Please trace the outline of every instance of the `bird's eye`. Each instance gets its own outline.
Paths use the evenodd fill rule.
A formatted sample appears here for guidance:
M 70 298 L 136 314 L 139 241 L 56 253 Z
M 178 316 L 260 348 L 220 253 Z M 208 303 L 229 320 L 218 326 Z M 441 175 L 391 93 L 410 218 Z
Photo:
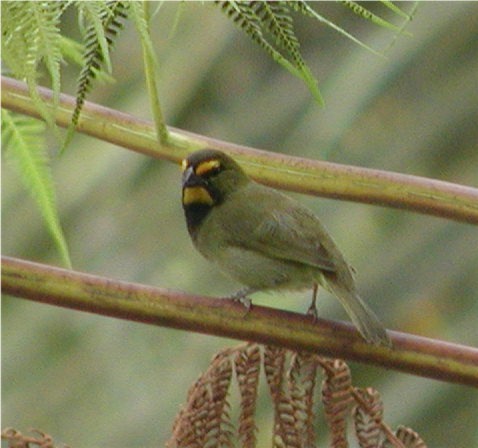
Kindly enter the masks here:
M 203 177 L 208 177 L 217 173 L 221 170 L 221 164 L 219 160 L 215 159 L 211 159 L 198 164 L 195 171 L 196 175 Z

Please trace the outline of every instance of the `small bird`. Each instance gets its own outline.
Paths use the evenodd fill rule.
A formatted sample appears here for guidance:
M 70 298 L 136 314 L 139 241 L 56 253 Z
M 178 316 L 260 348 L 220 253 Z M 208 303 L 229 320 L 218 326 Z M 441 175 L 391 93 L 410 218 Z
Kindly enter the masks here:
M 245 287 L 231 297 L 250 307 L 250 301 L 247 296 L 257 291 L 313 289 L 313 298 L 308 312 L 317 318 L 316 301 L 318 286 L 322 286 L 337 297 L 366 341 L 372 344 L 390 346 L 390 340 L 384 328 L 374 313 L 362 300 L 358 294 L 351 268 L 318 218 L 305 206 L 273 189 L 254 182 L 232 158 L 219 150 L 205 149 L 190 154 L 182 163 L 182 202 L 188 230 L 194 245 L 203 256 Z

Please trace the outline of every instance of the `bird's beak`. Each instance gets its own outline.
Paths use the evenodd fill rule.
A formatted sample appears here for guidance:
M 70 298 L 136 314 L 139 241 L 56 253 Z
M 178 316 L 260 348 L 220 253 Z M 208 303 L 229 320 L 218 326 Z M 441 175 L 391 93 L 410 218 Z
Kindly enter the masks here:
M 191 187 L 204 186 L 205 184 L 204 180 L 194 172 L 194 168 L 192 166 L 188 166 L 183 172 L 182 179 L 182 184 L 183 188 L 186 187 Z
M 191 183 L 194 178 L 196 177 L 192 166 L 188 166 L 183 172 L 182 177 L 182 183 L 183 187 L 190 186 Z
M 182 183 L 182 196 L 183 206 L 200 205 L 212 206 L 215 202 L 207 187 L 206 181 L 195 173 L 193 167 L 189 167 L 183 172 Z

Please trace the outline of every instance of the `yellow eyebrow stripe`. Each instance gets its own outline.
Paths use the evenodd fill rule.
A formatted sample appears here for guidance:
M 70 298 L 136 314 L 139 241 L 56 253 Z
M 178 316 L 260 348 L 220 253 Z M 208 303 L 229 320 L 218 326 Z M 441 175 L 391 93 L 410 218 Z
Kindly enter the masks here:
M 208 160 L 199 164 L 196 168 L 195 172 L 197 176 L 202 176 L 210 172 L 211 171 L 220 167 L 220 161 L 216 159 L 211 159 L 213 160 Z

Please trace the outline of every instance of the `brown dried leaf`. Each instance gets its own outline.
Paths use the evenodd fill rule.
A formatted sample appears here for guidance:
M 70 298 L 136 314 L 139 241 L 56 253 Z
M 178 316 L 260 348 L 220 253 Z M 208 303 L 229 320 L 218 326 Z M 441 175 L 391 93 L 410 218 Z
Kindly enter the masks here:
M 381 446 L 381 448 L 394 448 L 398 447 L 402 448 L 427 448 L 426 444 L 416 432 L 411 429 L 404 426 L 399 426 L 395 433 L 396 439 L 402 444 L 400 445 L 392 440 L 386 439 Z
M 287 350 L 270 346 L 266 346 L 264 349 L 264 370 L 274 404 L 279 403 L 279 397 L 282 393 L 282 385 L 286 351 Z
M 284 378 L 286 354 L 286 350 L 284 349 L 266 346 L 264 350 L 264 369 L 273 402 L 275 413 L 274 417 L 273 436 L 273 446 L 278 447 L 283 447 L 300 448 L 300 443 L 295 425 L 296 423 L 292 404 L 284 389 Z
M 256 444 L 256 437 L 255 433 L 257 429 L 254 421 L 254 417 L 257 399 L 257 393 L 259 378 L 261 357 L 259 344 L 251 343 L 238 350 L 234 359 L 237 380 L 241 397 L 241 412 L 239 418 L 239 426 L 238 433 L 244 448 L 253 448 Z
M 205 426 L 208 413 L 208 393 L 202 375 L 189 391 L 187 403 L 177 416 L 173 427 L 173 431 L 170 439 L 166 445 L 169 448 L 181 448 L 185 447 L 192 448 L 203 448 L 206 432 Z
M 206 379 L 209 391 L 208 404 L 208 413 L 206 421 L 206 429 L 205 442 L 204 446 L 210 448 L 222 446 L 233 447 L 232 438 L 231 425 L 229 414 L 229 405 L 227 401 L 227 397 L 232 375 L 232 365 L 229 356 L 229 351 L 219 353 L 206 373 Z
M 366 389 L 355 389 L 355 396 L 357 404 L 352 412 L 356 434 L 361 448 L 376 448 L 385 435 L 382 430 L 383 404 L 380 396 L 376 389 L 368 388 Z
M 40 430 L 36 429 L 29 429 L 30 432 L 38 434 L 38 437 L 25 435 L 18 431 L 13 428 L 5 428 L 1 435 L 3 439 L 8 441 L 8 448 L 55 448 L 54 442 L 52 437 L 48 434 Z M 64 448 L 68 448 L 67 445 L 63 445 Z
M 353 401 L 352 390 L 352 381 L 349 366 L 343 361 L 338 359 L 332 360 L 325 360 L 321 359 L 321 365 L 324 371 L 325 375 L 322 386 L 322 401 L 324 405 L 325 414 L 327 422 L 331 431 L 332 440 L 331 445 L 336 448 L 346 448 L 348 445 L 346 434 L 346 418 Z
M 224 428 L 227 424 L 228 420 L 226 396 L 232 373 L 231 363 L 229 359 L 230 349 L 226 349 L 217 354 L 204 374 L 200 377 L 189 391 L 186 406 L 181 410 L 174 423 L 172 436 L 166 445 L 170 448 L 203 448 L 207 442 L 212 446 L 216 443 L 223 443 L 227 446 L 231 436 L 229 431 Z
M 293 407 L 296 424 L 296 428 L 302 448 L 316 447 L 316 440 L 314 426 L 315 417 L 313 408 L 314 402 L 313 398 L 315 389 L 318 364 L 317 357 L 311 354 L 294 352 L 292 356 L 290 368 L 287 374 L 290 399 Z

